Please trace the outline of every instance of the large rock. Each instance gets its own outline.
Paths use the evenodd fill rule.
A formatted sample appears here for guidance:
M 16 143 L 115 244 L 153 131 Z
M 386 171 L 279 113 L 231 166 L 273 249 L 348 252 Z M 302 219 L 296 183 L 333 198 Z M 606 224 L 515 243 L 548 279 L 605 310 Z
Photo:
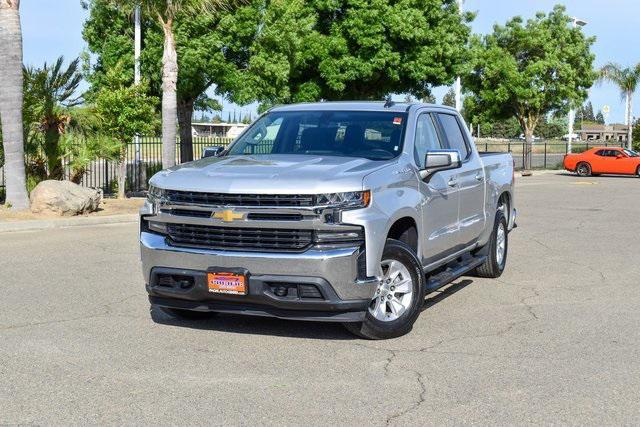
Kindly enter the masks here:
M 102 198 L 102 191 L 95 190 L 82 187 L 70 181 L 47 180 L 39 183 L 33 190 L 30 195 L 31 207 L 32 212 L 37 213 L 55 214 L 63 216 L 70 216 L 88 213 L 97 210 Z

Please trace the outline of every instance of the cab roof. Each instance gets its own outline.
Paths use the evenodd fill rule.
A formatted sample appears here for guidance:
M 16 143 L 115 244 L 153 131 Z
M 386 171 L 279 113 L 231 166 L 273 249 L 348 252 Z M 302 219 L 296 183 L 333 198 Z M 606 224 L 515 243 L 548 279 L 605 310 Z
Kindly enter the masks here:
M 396 102 L 368 101 L 338 101 L 336 102 L 327 102 L 305 103 L 292 104 L 273 107 L 270 111 L 278 112 L 293 111 L 330 111 L 334 110 L 351 111 L 370 111 L 407 112 L 413 107 L 435 107 L 457 111 L 453 108 L 436 104 L 416 103 Z

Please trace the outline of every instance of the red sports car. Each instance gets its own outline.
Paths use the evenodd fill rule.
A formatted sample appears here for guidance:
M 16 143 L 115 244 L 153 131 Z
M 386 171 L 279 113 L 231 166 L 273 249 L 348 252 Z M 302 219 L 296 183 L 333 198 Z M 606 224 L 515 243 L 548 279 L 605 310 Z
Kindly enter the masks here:
M 564 158 L 563 165 L 566 170 L 570 171 L 574 171 L 580 176 L 587 176 L 603 174 L 615 174 L 636 175 L 640 176 L 640 154 L 627 149 L 614 147 L 596 147 L 579 154 L 567 154 Z

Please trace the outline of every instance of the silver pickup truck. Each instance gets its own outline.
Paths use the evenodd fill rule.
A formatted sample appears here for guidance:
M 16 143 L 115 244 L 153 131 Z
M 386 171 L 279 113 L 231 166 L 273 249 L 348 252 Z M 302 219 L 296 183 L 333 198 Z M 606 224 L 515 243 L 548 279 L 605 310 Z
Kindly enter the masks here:
M 143 272 L 151 304 L 175 316 L 192 317 L 221 312 L 295 319 L 341 322 L 356 335 L 372 339 L 394 338 L 410 331 L 422 308 L 426 294 L 466 274 L 498 278 L 507 263 L 508 233 L 515 225 L 513 157 L 509 154 L 479 154 L 458 112 L 446 107 L 423 104 L 363 102 L 323 103 L 275 107 L 260 117 L 226 149 L 211 147 L 202 159 L 159 172 L 151 179 L 148 199 L 141 211 L 140 238 Z

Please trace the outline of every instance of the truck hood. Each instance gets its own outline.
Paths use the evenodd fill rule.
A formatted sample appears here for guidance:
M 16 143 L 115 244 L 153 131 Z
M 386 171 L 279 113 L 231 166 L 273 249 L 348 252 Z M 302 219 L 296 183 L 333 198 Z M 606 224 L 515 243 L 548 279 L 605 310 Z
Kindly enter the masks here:
M 377 161 L 360 158 L 328 156 L 288 155 L 263 155 L 257 156 L 243 155 L 218 158 L 211 157 L 180 165 L 157 173 L 150 181 L 152 185 L 165 189 L 204 192 L 225 193 L 306 194 L 331 193 L 362 190 L 364 176 L 395 161 Z

